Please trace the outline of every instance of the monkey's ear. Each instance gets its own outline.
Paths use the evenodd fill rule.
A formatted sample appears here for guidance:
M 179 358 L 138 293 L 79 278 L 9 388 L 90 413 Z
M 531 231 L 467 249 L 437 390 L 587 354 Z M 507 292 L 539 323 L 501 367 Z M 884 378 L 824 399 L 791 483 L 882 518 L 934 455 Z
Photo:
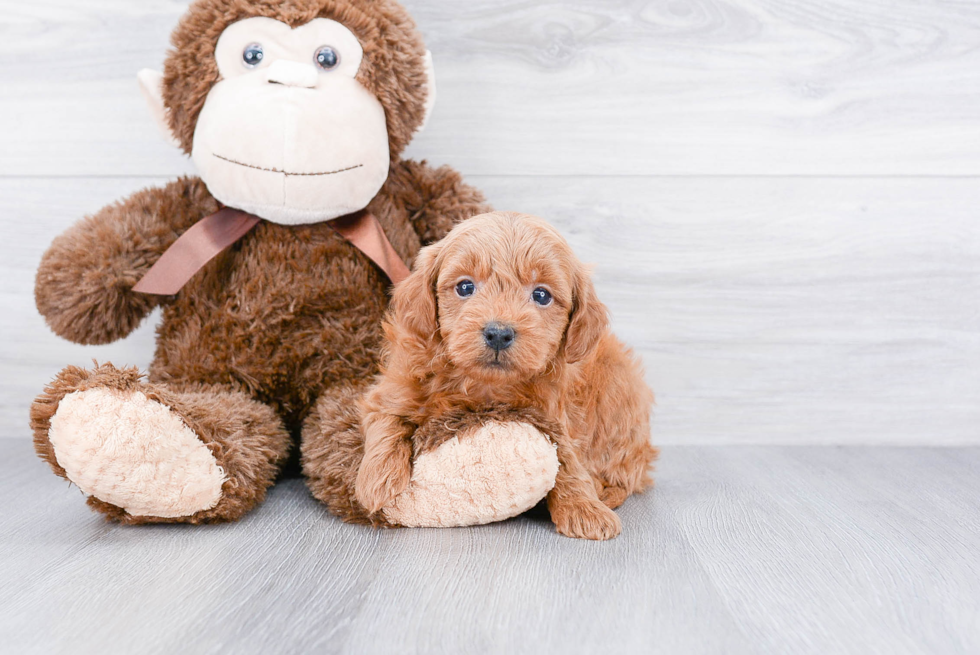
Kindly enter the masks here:
M 588 356 L 598 345 L 600 340 L 608 328 L 609 324 L 607 308 L 598 298 L 589 272 L 584 266 L 576 273 L 573 291 L 573 306 L 565 339 L 565 355 L 569 363 L 580 361 Z
M 427 342 L 438 337 L 439 328 L 436 289 L 438 274 L 437 256 L 440 249 L 440 244 L 435 244 L 422 249 L 419 253 L 413 268 L 413 273 L 395 287 L 391 305 L 392 317 L 393 322 L 418 341 Z
M 174 147 L 180 147 L 180 143 L 172 133 L 167 118 L 167 111 L 163 99 L 163 74 L 150 69 L 143 69 L 138 74 L 138 80 L 141 92 L 150 110 L 151 116 L 167 142 Z
M 422 122 L 416 131 L 416 134 L 425 129 L 435 105 L 437 93 L 433 60 L 431 52 L 427 50 L 425 56 L 424 63 L 427 80 L 427 94 L 425 102 L 425 114 Z

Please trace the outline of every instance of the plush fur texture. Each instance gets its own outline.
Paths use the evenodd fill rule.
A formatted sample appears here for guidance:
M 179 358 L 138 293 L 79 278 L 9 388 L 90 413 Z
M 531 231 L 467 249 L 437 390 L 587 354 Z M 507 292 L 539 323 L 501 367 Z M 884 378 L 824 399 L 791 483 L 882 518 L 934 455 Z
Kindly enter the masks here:
M 192 157 L 199 174 L 213 195 L 224 204 L 279 224 L 296 225 L 328 221 L 363 209 L 382 187 L 389 173 L 391 161 L 390 141 L 384 105 L 357 78 L 364 52 L 353 33 L 342 24 L 323 17 L 296 28 L 268 17 L 254 17 L 234 23 L 223 33 L 214 52 L 220 75 L 196 121 Z M 314 62 L 314 54 L 322 44 L 331 44 L 339 54 L 337 68 L 324 73 Z M 244 66 L 243 53 L 250 44 L 264 44 L 270 50 L 255 70 Z M 153 114 L 161 106 L 150 104 Z
M 461 408 L 476 411 L 486 404 L 535 409 L 560 426 L 555 437 L 561 466 L 547 503 L 559 533 L 598 540 L 617 536 L 621 524 L 612 509 L 650 484 L 648 472 L 657 452 L 649 443 L 649 413 L 653 398 L 636 358 L 609 332 L 606 309 L 597 298 L 588 273 L 561 236 L 543 221 L 524 215 L 499 213 L 476 217 L 456 227 L 446 239 L 422 251 L 412 276 L 397 287 L 385 328 L 388 350 L 382 378 L 363 400 L 364 453 L 355 483 L 355 498 L 371 515 L 381 511 L 409 486 L 417 427 Z M 493 322 L 512 327 L 517 334 L 511 347 L 498 352 L 488 346 L 483 330 Z M 554 298 L 546 307 L 532 301 L 532 291 L 546 288 Z M 456 291 L 460 280 L 473 281 L 477 291 L 463 298 Z
M 138 393 L 166 407 L 207 446 L 226 476 L 219 502 L 212 508 L 183 517 L 137 516 L 94 496 L 88 502 L 109 517 L 127 523 L 235 520 L 260 501 L 284 463 L 293 435 L 310 434 L 342 442 L 349 401 L 340 402 L 352 382 L 370 379 L 378 370 L 382 318 L 388 304 L 390 283 L 371 261 L 324 223 L 291 227 L 264 222 L 198 272 L 175 297 L 136 294 L 131 288 L 185 230 L 220 207 L 199 178 L 182 178 L 162 188 L 146 189 L 83 220 L 55 239 L 39 266 L 35 291 L 37 307 L 55 333 L 80 344 L 103 344 L 125 337 L 157 306 L 164 308 L 155 353 L 146 381 L 134 370 L 103 365 L 90 371 L 69 367 L 61 373 L 31 407 L 36 449 L 58 475 L 68 477 L 48 436 L 61 399 L 74 392 L 101 387 L 135 399 Z M 379 220 L 396 251 L 410 264 L 421 246 L 445 235 L 453 225 L 487 209 L 480 193 L 464 183 L 455 171 L 397 159 L 425 114 L 425 49 L 407 13 L 391 0 L 199 0 L 192 4 L 173 37 L 174 48 L 165 64 L 164 97 L 171 127 L 186 151 L 191 147 L 196 119 L 217 72 L 213 57 L 215 43 L 225 26 L 244 17 L 267 16 L 297 26 L 318 16 L 336 19 L 349 27 L 364 46 L 365 60 L 356 78 L 380 100 L 386 111 L 392 161 L 387 182 L 367 207 Z M 328 475 L 310 469 L 321 462 L 314 457 L 307 469 L 313 484 Z
M 197 120 L 210 89 L 220 77 L 214 57 L 215 43 L 229 24 L 251 17 L 269 17 L 296 28 L 316 18 L 328 18 L 342 23 L 357 36 L 364 50 L 364 58 L 356 79 L 382 102 L 387 119 L 392 162 L 396 162 L 425 117 L 427 82 L 425 66 L 425 47 L 412 19 L 402 7 L 391 0 L 197 0 L 188 9 L 172 37 L 173 49 L 165 62 L 163 98 L 169 110 L 170 128 L 186 153 L 190 154 Z
M 514 517 L 536 506 L 554 486 L 559 466 L 555 446 L 530 424 L 515 422 L 498 423 L 488 422 L 472 433 L 453 438 L 438 449 L 412 458 L 412 478 L 405 490 L 396 496 L 382 511 L 387 520 L 408 527 L 453 527 L 485 524 Z
M 520 493 L 510 493 L 505 489 L 494 497 L 501 503 L 466 502 L 463 509 L 448 506 L 444 498 L 437 504 L 426 506 L 419 503 L 420 498 L 434 493 L 436 487 L 446 482 L 445 465 L 432 480 L 418 479 L 407 490 L 419 489 L 419 493 L 403 510 L 411 509 L 411 516 L 401 514 L 396 509 L 389 517 L 384 511 L 369 513 L 355 497 L 355 483 L 364 450 L 364 434 L 361 428 L 360 400 L 366 390 L 364 386 L 351 386 L 332 390 L 322 396 L 303 427 L 302 462 L 311 492 L 335 514 L 348 522 L 371 524 L 380 527 L 404 527 L 409 524 L 434 526 L 448 524 L 453 516 L 467 518 L 468 525 L 478 522 L 477 518 L 484 510 L 505 519 L 512 505 L 533 496 L 540 501 L 545 492 L 537 493 L 538 484 L 549 490 L 554 482 L 554 476 L 533 466 L 536 462 L 547 467 L 547 457 L 539 457 L 550 444 L 556 444 L 561 427 L 532 407 L 519 408 L 491 405 L 474 408 L 455 408 L 419 426 L 411 442 L 413 460 L 428 455 L 434 468 L 459 460 L 454 443 L 463 445 L 488 426 L 518 424 L 532 427 L 523 434 L 514 434 L 515 441 L 534 435 L 546 441 L 532 446 L 523 452 L 540 455 L 511 459 L 524 465 L 523 471 L 510 471 L 511 475 L 525 473 L 527 482 Z M 473 489 L 460 490 L 471 496 L 478 494 L 477 486 L 490 480 L 478 480 Z M 468 460 L 479 454 L 469 448 Z M 508 471 L 497 471 L 501 478 L 508 476 Z M 387 508 L 393 508 L 397 503 L 394 498 Z
M 70 394 L 95 390 L 109 390 L 124 398 L 137 395 L 165 406 L 207 447 L 225 476 L 219 502 L 213 507 L 184 516 L 146 516 L 136 515 L 91 496 L 88 503 L 117 521 L 128 523 L 164 522 L 208 523 L 237 519 L 262 500 L 289 451 L 291 440 L 280 419 L 271 408 L 250 398 L 246 394 L 200 384 L 170 385 L 147 383 L 136 368 L 118 369 L 107 363 L 90 371 L 71 366 L 64 369 L 36 400 L 31 409 L 31 421 L 36 449 L 58 475 L 71 479 L 59 462 L 55 447 L 49 437 L 52 422 L 64 397 Z M 100 452 L 100 456 L 112 458 L 113 453 Z
M 163 321 L 158 330 L 157 351 L 148 376 L 160 391 L 202 385 L 265 404 L 282 430 L 297 433 L 315 403 L 327 390 L 375 375 L 381 342 L 381 321 L 388 302 L 388 279 L 361 253 L 324 224 L 290 228 L 265 222 L 198 273 L 176 297 L 162 298 L 134 293 L 130 288 L 184 229 L 218 208 L 199 179 L 189 177 L 161 189 L 146 190 L 83 221 L 56 239 L 42 261 L 36 284 L 37 306 L 55 332 L 78 343 L 104 343 L 128 335 L 157 303 L 164 306 Z M 378 217 L 397 252 L 410 263 L 425 236 L 437 236 L 451 225 L 485 209 L 480 195 L 450 169 L 432 170 L 421 163 L 401 162 L 369 209 Z M 218 505 L 207 517 L 234 520 L 262 498 L 282 463 L 275 448 L 276 455 L 264 458 L 271 475 L 249 479 L 248 507 Z M 53 415 L 61 396 L 81 388 L 70 383 L 83 373 L 71 368 L 56 381 L 57 398 L 45 394 L 34 404 Z M 48 421 L 33 421 L 38 448 L 59 475 L 67 477 L 48 452 Z M 92 505 L 125 522 L 155 521 L 153 517 L 130 517 L 102 504 Z M 338 419 L 321 412 L 316 416 L 330 426 Z M 218 459 L 233 480 L 239 471 Z M 127 382 L 127 387 L 147 391 L 144 385 Z M 181 419 L 189 419 L 174 406 Z
M 65 469 L 70 479 L 85 493 L 113 503 L 135 516 L 151 515 L 166 518 L 187 516 L 212 508 L 218 504 L 225 479 L 223 471 L 209 450 L 191 429 L 167 405 L 151 400 L 140 391 L 125 393 L 103 387 L 70 393 L 62 399 L 57 413 L 53 416 L 48 436 L 60 465 Z

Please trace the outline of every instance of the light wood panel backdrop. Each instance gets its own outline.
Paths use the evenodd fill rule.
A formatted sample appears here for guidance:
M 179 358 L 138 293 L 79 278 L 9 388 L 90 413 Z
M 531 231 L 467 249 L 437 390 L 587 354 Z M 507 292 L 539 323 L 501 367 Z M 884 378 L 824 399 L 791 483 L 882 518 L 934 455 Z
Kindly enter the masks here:
M 980 443 L 980 5 L 972 0 L 551 0 L 408 0 L 436 61 L 440 96 L 430 127 L 412 145 L 409 156 L 455 165 L 499 207 L 537 213 L 557 223 L 585 260 L 595 262 L 598 289 L 613 311 L 617 330 L 642 353 L 659 400 L 654 439 L 661 443 Z M 54 338 L 37 315 L 32 299 L 33 269 L 51 238 L 79 217 L 137 189 L 193 170 L 188 161 L 160 140 L 142 104 L 134 79 L 140 67 L 161 67 L 168 36 L 187 3 L 176 0 L 0 1 L 0 288 L 4 310 L 0 316 L 0 437 L 27 438 L 27 408 L 31 398 L 62 365 L 99 360 L 146 365 L 152 352 L 153 322 L 122 343 L 96 348 L 77 347 Z

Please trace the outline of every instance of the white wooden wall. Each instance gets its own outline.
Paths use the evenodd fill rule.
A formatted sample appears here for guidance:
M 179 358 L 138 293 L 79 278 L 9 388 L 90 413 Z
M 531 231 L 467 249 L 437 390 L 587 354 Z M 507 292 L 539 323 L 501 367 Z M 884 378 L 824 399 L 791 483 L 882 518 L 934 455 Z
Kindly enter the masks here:
M 595 262 L 599 292 L 613 310 L 617 331 L 642 353 L 659 400 L 654 439 L 661 443 L 980 443 L 980 1 L 966 0 L 408 0 L 438 66 L 439 104 L 428 128 L 408 154 L 457 167 L 499 207 L 536 213 L 557 223 L 587 261 Z M 141 67 L 161 67 L 171 30 L 187 3 L 179 0 L 3 0 L 0 4 L 0 237 L 0 437 L 27 438 L 27 408 L 32 397 L 63 364 L 102 360 L 145 366 L 153 350 L 153 324 L 114 346 L 85 348 L 61 342 L 47 330 L 32 304 L 33 269 L 51 238 L 81 216 L 145 185 L 156 185 L 193 167 L 159 138 L 142 105 L 134 76 Z

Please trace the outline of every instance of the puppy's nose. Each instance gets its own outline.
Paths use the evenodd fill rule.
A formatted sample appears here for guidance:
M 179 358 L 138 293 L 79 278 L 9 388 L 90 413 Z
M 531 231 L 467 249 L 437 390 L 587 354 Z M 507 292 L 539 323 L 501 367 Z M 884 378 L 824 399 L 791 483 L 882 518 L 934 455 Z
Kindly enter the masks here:
M 483 331 L 484 338 L 487 345 L 498 353 L 511 347 L 515 339 L 516 335 L 515 330 L 510 326 L 497 322 L 486 325 Z

